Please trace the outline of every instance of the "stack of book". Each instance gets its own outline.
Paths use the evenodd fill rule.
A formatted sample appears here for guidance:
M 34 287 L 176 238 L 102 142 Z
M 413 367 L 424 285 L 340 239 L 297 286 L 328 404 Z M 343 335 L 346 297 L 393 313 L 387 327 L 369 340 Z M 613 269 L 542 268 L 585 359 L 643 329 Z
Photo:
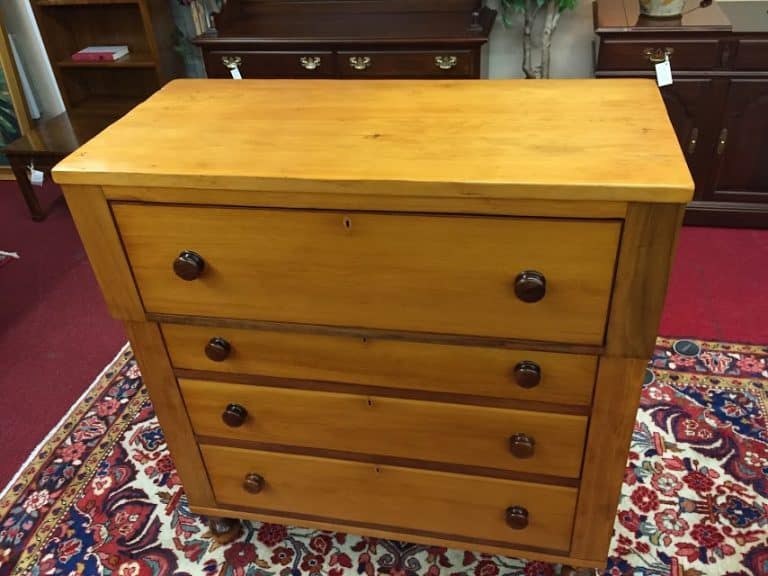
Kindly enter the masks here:
M 113 46 L 90 46 L 79 51 L 71 56 L 74 61 L 114 61 L 127 55 L 129 50 L 127 45 L 117 45 Z

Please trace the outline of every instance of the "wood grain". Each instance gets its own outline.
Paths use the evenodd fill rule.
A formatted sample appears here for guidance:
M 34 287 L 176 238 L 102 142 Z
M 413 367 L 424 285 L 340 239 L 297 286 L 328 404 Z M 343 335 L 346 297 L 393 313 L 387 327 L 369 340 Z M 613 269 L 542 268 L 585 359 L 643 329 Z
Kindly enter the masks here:
M 376 518 L 376 523 L 392 527 L 407 526 L 412 529 L 454 534 L 506 543 L 540 546 L 543 541 L 550 549 L 567 550 L 570 541 L 573 512 L 577 491 L 572 488 L 540 485 L 497 479 L 303 456 L 279 454 L 203 445 L 202 450 L 218 502 L 275 511 L 337 518 L 341 521 L 369 521 Z M 505 523 L 504 510 L 511 505 L 525 506 L 529 512 L 529 526 L 522 530 L 512 530 Z M 252 495 L 241 488 L 244 476 L 253 472 L 260 474 L 266 481 L 264 491 Z
M 141 369 L 144 383 L 149 393 L 167 444 L 189 500 L 199 506 L 210 506 L 215 504 L 205 467 L 198 448 L 180 391 L 165 350 L 161 332 L 157 324 L 145 322 L 125 322 L 124 324 L 134 353 Z
M 473 214 L 600 219 L 623 219 L 626 213 L 626 202 L 550 200 L 423 196 L 417 184 L 409 187 L 393 188 L 385 195 L 345 193 L 327 193 L 277 192 L 262 190 L 218 190 L 181 188 L 110 186 L 103 187 L 104 194 L 110 200 L 162 203 L 195 204 L 210 205 L 213 198 L 217 204 L 228 206 L 358 210 L 455 214 Z
M 419 182 L 425 195 L 578 200 L 685 202 L 691 199 L 693 185 L 654 81 L 634 79 L 604 80 L 556 80 L 540 83 L 511 80 L 354 81 L 316 80 L 189 80 L 172 82 L 56 167 L 57 182 L 85 184 L 315 192 L 388 194 L 394 188 Z
M 579 476 L 587 422 L 584 416 L 554 414 L 385 397 L 277 388 L 180 379 L 179 383 L 190 418 L 197 435 L 409 458 L 575 478 Z M 534 456 L 518 459 L 509 452 L 509 437 L 521 432 L 533 437 L 536 443 Z M 229 403 L 241 404 L 249 413 L 243 426 L 232 428 L 224 424 L 220 416 Z
M 590 405 L 597 361 L 595 356 L 424 343 L 377 339 L 369 337 L 351 337 L 166 324 L 162 324 L 162 330 L 174 368 L 258 375 L 282 378 L 343 383 L 392 388 L 564 404 Z M 534 388 L 523 388 L 515 383 L 514 367 L 523 360 L 535 361 L 541 368 L 542 381 Z M 207 343 L 214 336 L 223 337 L 232 347 L 227 359 L 220 362 L 211 361 L 203 352 Z
M 99 187 L 67 185 L 63 187 L 63 193 L 99 285 L 111 314 L 117 319 L 139 321 L 144 319 L 143 306 L 113 220 L 111 211 Z
M 190 508 L 193 513 L 209 516 L 233 517 L 289 525 L 299 525 L 324 530 L 363 534 L 367 536 L 461 549 L 470 549 L 491 554 L 501 554 L 505 556 L 552 563 L 568 563 L 586 567 L 605 568 L 605 559 L 598 561 L 579 560 L 555 551 L 546 552 L 546 548 L 492 543 L 487 540 L 468 538 L 460 539 L 456 536 L 449 536 L 404 528 L 393 529 L 369 523 L 347 521 L 343 523 L 335 519 L 293 514 L 259 511 L 255 508 L 233 505 L 214 507 L 204 507 L 191 505 Z
M 684 213 L 684 205 L 630 204 L 623 229 L 614 289 L 606 337 L 606 355 L 649 359 L 653 351 L 665 298 L 668 279 L 676 247 L 678 234 Z
M 370 213 L 156 206 L 113 203 L 113 209 L 147 310 L 152 312 L 234 318 L 492 336 L 602 345 L 620 225 L 610 221 L 540 220 L 520 218 L 449 217 Z M 547 276 L 548 292 L 544 299 L 532 305 L 515 298 L 513 284 L 517 273 L 530 269 L 538 270 Z M 196 250 L 206 261 L 206 271 L 199 279 L 189 283 L 175 277 L 170 267 L 180 250 Z
M 574 526 L 574 535 L 571 547 L 571 555 L 580 559 L 592 561 L 604 560 L 607 556 L 616 514 L 630 440 L 636 417 L 643 377 L 647 362 L 646 358 L 634 359 L 604 357 L 600 360 L 593 407 L 590 419 L 579 498 Z

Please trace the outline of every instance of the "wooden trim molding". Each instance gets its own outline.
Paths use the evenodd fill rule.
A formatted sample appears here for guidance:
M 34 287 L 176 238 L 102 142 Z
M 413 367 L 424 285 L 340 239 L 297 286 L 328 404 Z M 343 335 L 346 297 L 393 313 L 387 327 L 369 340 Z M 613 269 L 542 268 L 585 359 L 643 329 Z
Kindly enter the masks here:
M 647 359 L 652 354 L 666 294 L 667 283 L 676 247 L 679 230 L 686 206 L 678 204 L 630 204 L 622 233 L 613 294 L 607 326 L 605 355 Z
M 214 505 L 214 498 L 207 474 L 178 385 L 168 358 L 161 332 L 157 324 L 144 322 L 124 322 L 125 328 L 144 377 L 144 383 L 148 390 L 158 418 L 161 423 L 166 442 L 172 455 L 189 500 L 201 505 Z
M 62 188 L 70 211 L 107 305 L 113 317 L 123 320 L 141 321 L 145 319 L 143 306 L 109 206 L 99 186 L 88 186 L 66 185 Z
M 590 420 L 582 471 L 581 485 L 577 505 L 571 549 L 571 555 L 579 560 L 579 566 L 592 561 L 605 563 L 615 519 L 618 500 L 624 476 L 618 472 L 626 466 L 627 452 L 636 417 L 639 396 L 647 363 L 646 358 L 634 359 L 602 357 L 599 364 L 592 414 Z

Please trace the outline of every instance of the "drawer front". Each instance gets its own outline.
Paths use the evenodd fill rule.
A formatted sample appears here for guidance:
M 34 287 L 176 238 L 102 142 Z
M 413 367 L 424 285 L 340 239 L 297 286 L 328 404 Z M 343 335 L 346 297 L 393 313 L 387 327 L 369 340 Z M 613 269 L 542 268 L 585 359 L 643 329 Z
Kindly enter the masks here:
M 245 374 L 303 380 L 334 382 L 372 386 L 574 405 L 590 405 L 597 362 L 596 356 L 540 352 L 486 347 L 462 346 L 355 337 L 335 336 L 171 324 L 163 324 L 162 330 L 173 365 L 178 368 Z M 223 347 L 215 338 L 222 338 L 230 348 L 224 359 L 216 355 Z
M 366 463 L 203 445 L 201 448 L 217 502 L 223 504 L 285 514 L 391 527 L 463 538 L 533 546 L 565 551 L 569 547 L 577 490 L 572 488 Z M 528 512 L 528 525 L 514 530 L 506 522 L 506 509 L 514 506 L 523 507 Z M 263 480 L 261 490 L 255 494 L 244 489 L 244 480 L 248 474 L 258 474 Z M 250 486 L 259 486 L 256 478 L 251 477 Z
M 719 45 L 717 40 L 703 40 L 692 42 L 685 42 L 662 40 L 654 40 L 629 42 L 606 39 L 600 43 L 597 70 L 633 70 L 654 72 L 655 63 L 664 60 L 664 55 L 668 53 L 674 75 L 674 70 L 708 70 L 720 66 Z
M 242 78 L 316 77 L 321 78 L 333 76 L 335 63 L 332 52 L 315 51 L 311 52 L 290 51 L 280 52 L 225 51 L 211 51 L 206 53 L 205 58 L 206 71 L 209 78 L 232 78 L 230 67 L 236 66 Z
M 746 39 L 741 39 L 739 42 L 736 56 L 733 67 L 737 70 L 752 70 L 763 71 L 768 70 L 768 40 Z
M 468 77 L 474 75 L 473 64 L 473 55 L 471 50 L 449 50 L 444 52 L 436 51 L 340 51 L 337 55 L 337 69 L 342 77 L 454 77 Z
M 586 417 L 366 395 L 313 391 L 180 379 L 180 385 L 195 433 L 200 436 L 386 456 L 566 477 L 579 477 L 587 421 Z M 230 403 L 240 405 L 248 412 L 243 422 L 234 426 L 225 424 L 222 415 Z M 520 433 L 526 436 L 515 441 L 513 450 L 512 438 Z M 525 445 L 533 442 L 532 451 Z
M 503 337 L 591 344 L 602 344 L 620 226 L 619 222 L 515 218 L 451 217 L 308 211 L 152 206 L 116 203 L 112 208 L 147 312 L 271 321 Z M 197 280 L 185 281 L 174 275 L 173 264 L 181 250 L 192 250 L 201 256 L 206 264 Z M 542 274 L 547 288 L 542 299 L 531 304 L 516 296 L 516 285 L 532 286 L 532 271 Z

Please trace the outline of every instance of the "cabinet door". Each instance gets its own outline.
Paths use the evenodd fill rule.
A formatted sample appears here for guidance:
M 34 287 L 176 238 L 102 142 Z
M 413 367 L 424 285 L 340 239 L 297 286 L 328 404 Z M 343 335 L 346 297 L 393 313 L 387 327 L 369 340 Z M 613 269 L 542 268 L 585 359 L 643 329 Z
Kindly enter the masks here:
M 759 202 L 768 203 L 768 79 L 733 79 L 730 83 L 725 111 L 716 146 L 717 161 L 715 171 L 713 199 L 719 201 L 742 202 Z
M 709 173 L 715 144 L 716 128 L 720 113 L 717 85 L 715 81 L 706 79 L 676 79 L 674 84 L 661 88 L 661 93 L 666 105 L 667 110 L 696 185 L 696 199 L 705 197 L 710 185 Z

